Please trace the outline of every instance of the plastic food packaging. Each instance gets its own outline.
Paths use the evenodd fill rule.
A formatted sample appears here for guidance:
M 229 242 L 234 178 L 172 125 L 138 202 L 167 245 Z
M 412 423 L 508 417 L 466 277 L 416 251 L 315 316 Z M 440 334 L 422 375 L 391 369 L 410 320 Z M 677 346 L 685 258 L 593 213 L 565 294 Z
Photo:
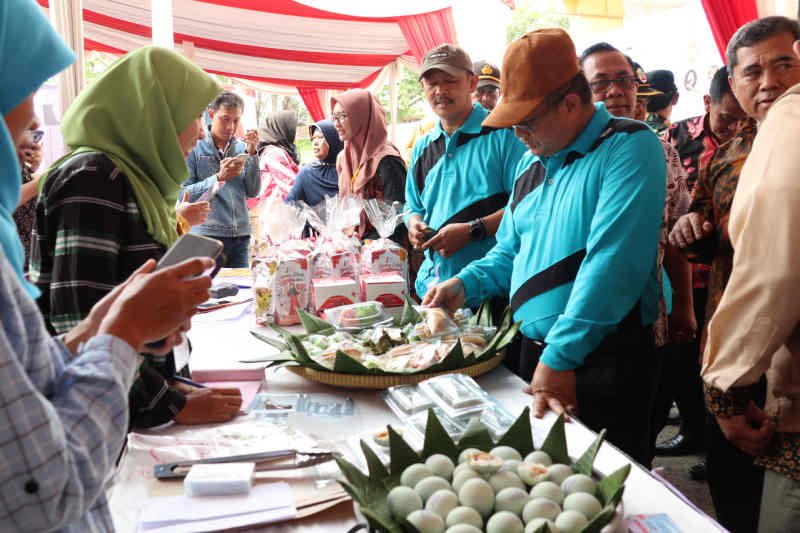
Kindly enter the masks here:
M 420 391 L 416 385 L 400 385 L 388 388 L 384 396 L 385 401 L 392 410 L 401 420 L 408 416 L 419 412 L 424 411 L 433 406 L 433 401 Z
M 356 331 L 375 326 L 392 324 L 393 320 L 385 311 L 381 302 L 368 301 L 355 304 L 338 307 L 330 309 L 325 312 L 326 319 L 331 322 L 336 329 L 347 331 Z
M 439 420 L 443 427 L 450 437 L 457 440 L 461 437 L 466 427 L 466 422 L 462 420 L 456 419 L 450 416 L 442 408 L 434 407 L 433 411 Z M 425 410 L 403 420 L 407 426 L 420 436 L 424 437 L 427 425 L 428 414 Z
M 417 325 L 417 332 L 421 338 L 425 338 L 438 337 L 457 334 L 460 328 L 444 309 L 435 307 L 433 308 L 422 308 L 420 311 L 426 321 Z
M 286 251 L 281 249 L 276 251 L 272 257 L 261 258 L 254 261 L 253 274 L 253 284 L 256 300 L 255 312 L 256 322 L 260 325 L 272 322 L 282 326 L 297 324 L 301 322 L 297 313 L 298 309 L 307 310 L 309 306 L 309 273 L 307 256 L 295 251 Z
M 377 301 L 383 304 L 384 308 L 401 307 L 404 305 L 404 298 L 407 293 L 407 282 L 397 271 L 377 274 L 362 274 L 361 281 L 361 292 L 363 301 Z
M 376 240 L 367 242 L 361 250 L 361 260 L 362 274 L 376 274 L 390 272 L 397 272 L 408 285 L 409 274 L 408 269 L 408 253 L 404 247 L 390 240 L 398 225 L 402 224 L 402 206 L 397 202 L 389 203 L 376 199 L 370 199 L 363 202 L 363 209 L 368 219 L 377 232 L 380 238 Z
M 285 416 L 296 411 L 298 402 L 301 395 L 297 393 L 269 393 L 261 392 L 255 396 L 247 410 L 258 415 L 267 416 Z
M 360 291 L 355 280 L 348 278 L 325 278 L 321 279 L 313 279 L 311 285 L 311 299 L 313 312 L 320 314 L 328 309 L 359 302 L 360 298 Z
M 506 433 L 511 426 L 515 421 L 515 417 L 497 400 L 489 396 L 484 408 L 480 414 L 480 420 L 487 428 L 491 434 L 492 438 L 496 440 Z
M 484 409 L 489 400 L 488 394 L 471 378 L 462 374 L 448 374 L 428 379 L 419 384 L 420 389 L 439 407 L 453 419 L 480 412 Z

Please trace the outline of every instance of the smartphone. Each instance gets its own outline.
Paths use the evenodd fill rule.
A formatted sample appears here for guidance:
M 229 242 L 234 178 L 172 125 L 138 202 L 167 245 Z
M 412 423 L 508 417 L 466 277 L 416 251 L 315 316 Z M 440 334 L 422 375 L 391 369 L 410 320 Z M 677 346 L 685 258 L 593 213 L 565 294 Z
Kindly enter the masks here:
M 244 153 L 232 157 L 232 158 L 237 160 L 243 164 L 251 157 L 249 153 Z
M 200 235 L 188 233 L 180 237 L 170 248 L 158 262 L 155 270 L 159 270 L 174 265 L 191 258 L 200 257 L 208 257 L 215 260 L 223 248 L 223 244 L 218 240 Z

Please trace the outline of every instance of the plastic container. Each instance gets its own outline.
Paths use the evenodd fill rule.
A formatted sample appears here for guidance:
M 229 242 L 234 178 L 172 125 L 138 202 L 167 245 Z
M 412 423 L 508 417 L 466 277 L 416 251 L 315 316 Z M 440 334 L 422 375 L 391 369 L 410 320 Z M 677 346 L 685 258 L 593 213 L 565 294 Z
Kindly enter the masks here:
M 388 388 L 385 394 L 385 401 L 392 410 L 401 420 L 408 416 L 419 412 L 424 411 L 433 406 L 433 402 L 414 385 L 400 385 Z
M 420 390 L 430 397 L 439 408 L 452 418 L 461 418 L 476 413 L 480 413 L 490 401 L 487 393 L 471 378 L 462 374 L 447 374 L 425 380 L 419 384 Z
M 387 314 L 381 302 L 369 301 L 328 309 L 325 314 L 326 319 L 338 330 L 347 331 L 357 331 L 376 326 L 388 325 L 393 323 L 393 318 Z

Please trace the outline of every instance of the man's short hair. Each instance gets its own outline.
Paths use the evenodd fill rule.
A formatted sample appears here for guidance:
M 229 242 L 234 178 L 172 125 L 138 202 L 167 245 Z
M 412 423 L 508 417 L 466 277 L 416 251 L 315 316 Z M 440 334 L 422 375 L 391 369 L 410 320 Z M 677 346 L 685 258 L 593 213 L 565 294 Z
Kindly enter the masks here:
M 592 103 L 592 93 L 587 78 L 582 71 L 567 82 L 567 83 L 556 89 L 546 96 L 544 101 L 546 107 L 554 106 L 570 93 L 574 93 L 579 96 L 581 103 L 586 105 Z
M 792 36 L 794 40 L 800 40 L 800 23 L 796 20 L 781 16 L 768 16 L 748 23 L 740 27 L 733 35 L 728 43 L 726 51 L 727 68 L 729 75 L 733 77 L 733 72 L 738 60 L 738 52 L 740 48 L 753 46 L 775 35 L 786 33 Z
M 209 109 L 217 110 L 222 106 L 233 108 L 243 111 L 244 109 L 244 100 L 236 93 L 226 91 L 218 95 L 212 102 Z
M 630 66 L 632 75 L 636 75 L 636 67 L 631 57 L 612 45 L 606 42 L 599 42 L 590 46 L 583 51 L 579 58 L 581 68 L 583 68 L 584 62 L 589 56 L 597 53 L 614 52 L 622 54 L 625 58 Z
M 709 94 L 711 102 L 718 103 L 727 95 L 733 96 L 732 90 L 729 82 L 729 78 L 727 68 L 723 66 L 718 69 L 712 78 L 709 89 Z

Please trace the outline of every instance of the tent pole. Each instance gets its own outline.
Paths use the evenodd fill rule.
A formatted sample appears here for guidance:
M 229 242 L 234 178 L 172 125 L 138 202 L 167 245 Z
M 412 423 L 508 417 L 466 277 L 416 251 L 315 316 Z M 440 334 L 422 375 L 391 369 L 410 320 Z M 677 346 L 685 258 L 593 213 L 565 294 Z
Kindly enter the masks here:
M 85 82 L 82 10 L 83 0 L 51 0 L 49 12 L 52 24 L 67 44 L 74 52 L 76 56 L 76 62 L 58 75 L 58 86 L 60 107 L 62 115 L 83 88 Z
M 391 126 L 389 134 L 390 139 L 394 144 L 396 141 L 396 128 L 398 117 L 398 77 L 399 65 L 397 60 L 395 60 L 389 65 L 390 105 L 390 110 Z
M 152 44 L 160 46 L 174 50 L 173 15 L 173 0 L 151 0 L 152 28 Z

